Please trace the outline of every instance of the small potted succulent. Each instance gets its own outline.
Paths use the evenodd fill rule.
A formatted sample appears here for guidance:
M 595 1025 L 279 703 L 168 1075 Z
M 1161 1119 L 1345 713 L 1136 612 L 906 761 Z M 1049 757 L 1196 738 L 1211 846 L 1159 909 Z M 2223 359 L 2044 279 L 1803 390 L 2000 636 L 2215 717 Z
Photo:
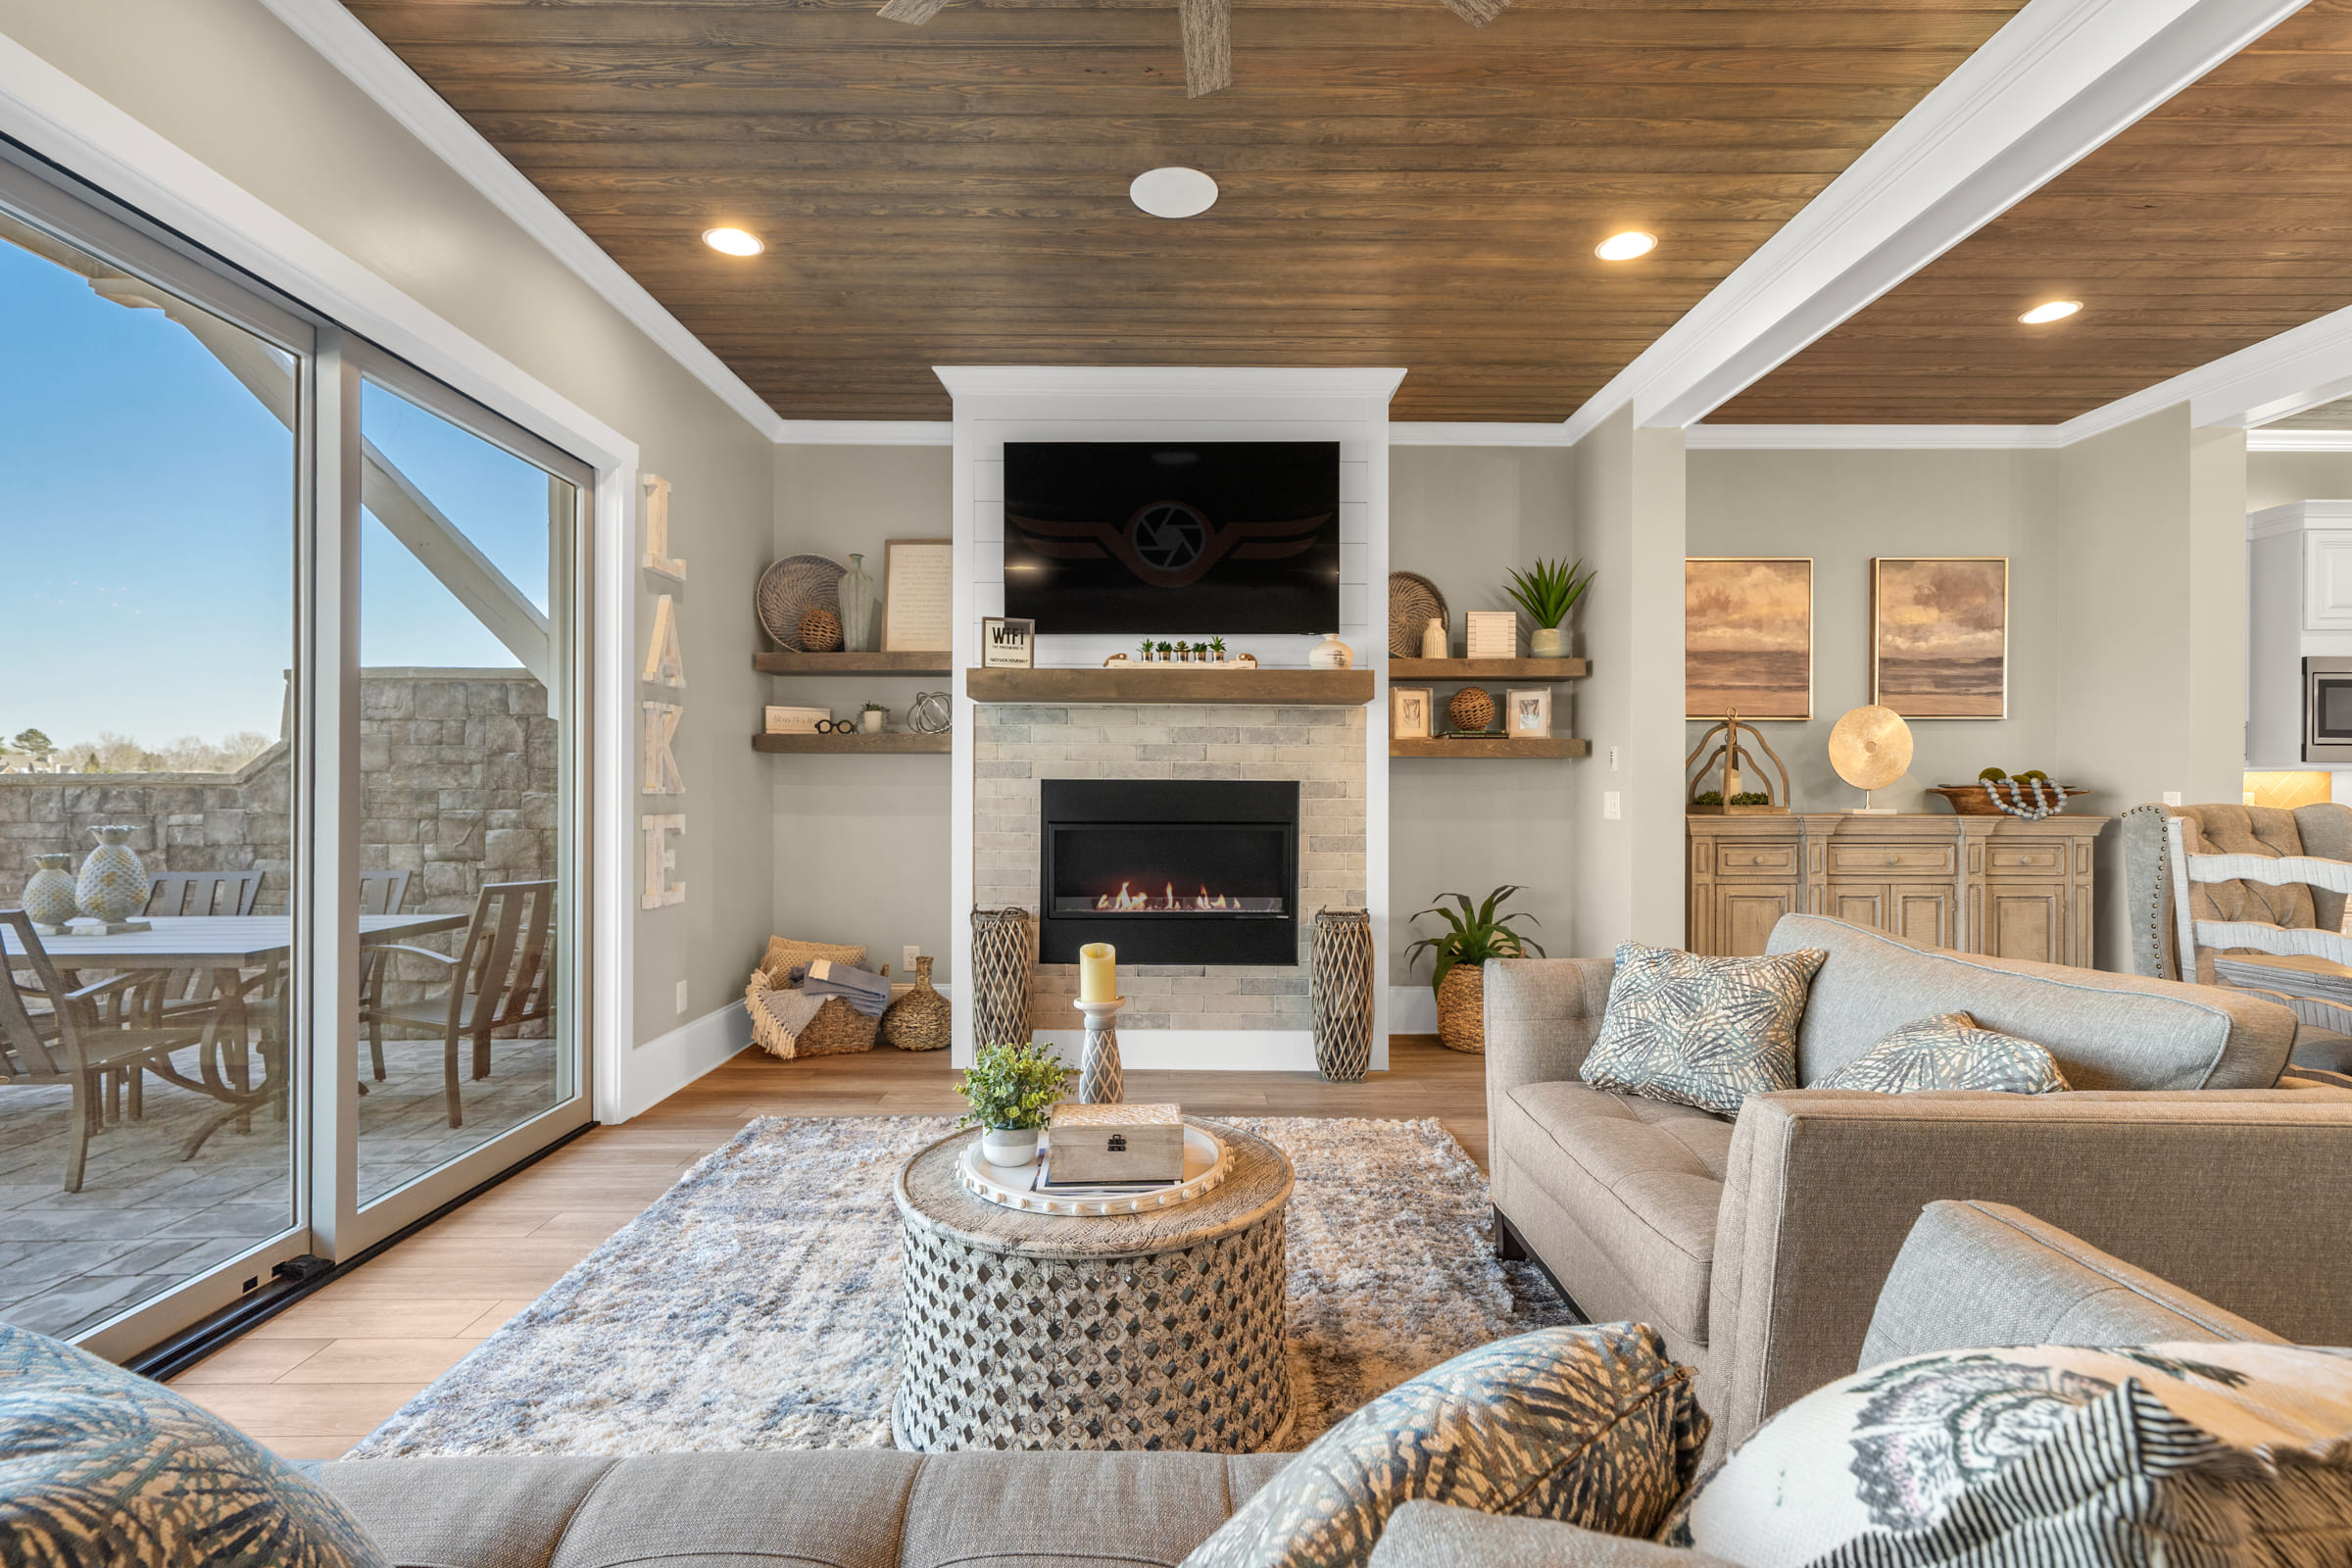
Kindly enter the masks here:
M 1155 655 L 1155 645 L 1152 639 L 1146 637 L 1140 645 L 1140 656 L 1142 662 L 1148 663 L 1153 662 Z
M 1043 1046 L 1030 1042 L 982 1046 L 956 1087 L 969 1105 L 956 1127 L 978 1125 L 983 1128 L 983 1157 L 991 1164 L 1010 1168 L 1025 1166 L 1037 1157 L 1040 1129 L 1047 1127 L 1053 1107 L 1064 1098 L 1068 1069 Z
M 884 732 L 888 710 L 884 705 L 869 702 L 863 705 L 860 715 L 862 731 L 869 734 L 879 734 Z
M 1224 662 L 1227 649 L 1226 641 L 1221 635 L 1212 638 L 1204 645 L 1208 655 L 1208 662 L 1220 663 Z
M 1593 578 L 1591 570 L 1578 575 L 1581 560 L 1571 564 L 1538 559 L 1530 571 L 1512 570 L 1506 592 L 1535 624 L 1530 639 L 1530 655 L 1542 659 L 1565 658 L 1568 648 L 1563 623 Z
M 1192 644 L 1187 641 L 1179 640 L 1175 645 L 1177 662 L 1191 662 L 1194 659 L 1194 649 Z
M 1173 662 L 1173 654 L 1172 645 L 1166 641 L 1160 641 L 1154 644 L 1157 657 L 1160 662 Z

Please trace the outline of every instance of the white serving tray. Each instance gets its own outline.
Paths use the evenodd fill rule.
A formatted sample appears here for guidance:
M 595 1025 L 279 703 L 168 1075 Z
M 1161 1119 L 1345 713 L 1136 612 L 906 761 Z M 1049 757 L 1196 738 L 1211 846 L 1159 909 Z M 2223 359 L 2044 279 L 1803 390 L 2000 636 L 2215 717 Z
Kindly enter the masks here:
M 1185 1179 L 1169 1185 L 1109 1198 L 1061 1197 L 1036 1190 L 1043 1167 L 1043 1154 L 1051 1133 L 1042 1133 L 1040 1158 L 1020 1167 L 1000 1167 L 982 1158 L 983 1141 L 975 1136 L 966 1146 L 957 1165 L 961 1186 L 974 1197 L 1002 1206 L 1031 1212 L 1079 1217 L 1130 1215 L 1171 1207 L 1200 1198 L 1223 1184 L 1232 1170 L 1233 1153 L 1210 1133 L 1188 1121 L 1184 1130 Z

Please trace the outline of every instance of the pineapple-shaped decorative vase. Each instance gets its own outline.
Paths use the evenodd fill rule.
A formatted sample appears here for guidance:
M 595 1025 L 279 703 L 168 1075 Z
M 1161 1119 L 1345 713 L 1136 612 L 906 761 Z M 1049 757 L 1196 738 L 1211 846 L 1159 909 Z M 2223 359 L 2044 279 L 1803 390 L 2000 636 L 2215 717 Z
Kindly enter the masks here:
M 72 856 L 65 854 L 43 854 L 35 857 L 38 867 L 24 885 L 20 903 L 40 935 L 51 936 L 63 934 L 65 925 L 78 913 L 74 877 L 71 867 Z
M 146 874 L 138 856 L 126 845 L 133 828 L 128 825 L 104 825 L 90 829 L 100 843 L 83 860 L 75 885 L 76 903 L 83 916 L 106 923 L 109 932 L 146 928 L 130 924 L 128 919 L 145 906 L 148 892 Z
M 883 1015 L 880 1027 L 884 1042 L 907 1051 L 930 1051 L 944 1049 L 951 1043 L 951 1004 L 932 987 L 931 975 L 933 956 L 919 954 L 915 960 L 916 977 L 911 991 L 890 1003 Z

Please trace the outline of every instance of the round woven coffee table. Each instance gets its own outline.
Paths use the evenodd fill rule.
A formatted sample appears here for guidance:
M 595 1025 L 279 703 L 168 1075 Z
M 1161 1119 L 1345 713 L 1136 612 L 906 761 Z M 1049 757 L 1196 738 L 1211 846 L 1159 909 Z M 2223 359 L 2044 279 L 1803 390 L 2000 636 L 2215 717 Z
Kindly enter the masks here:
M 1148 1449 L 1247 1452 L 1277 1446 L 1291 1425 L 1293 1395 L 1285 1354 L 1285 1206 L 1295 1184 L 1290 1162 L 1275 1146 L 1231 1127 L 1189 1119 L 1209 1128 L 1234 1153 L 1234 1170 L 1223 1186 L 1191 1203 L 1139 1215 L 1065 1217 L 1015 1211 L 970 1197 L 958 1184 L 956 1161 L 977 1130 L 954 1135 L 916 1153 L 901 1170 L 894 1189 L 905 1230 L 904 1354 L 892 1413 L 893 1437 L 901 1449 Z

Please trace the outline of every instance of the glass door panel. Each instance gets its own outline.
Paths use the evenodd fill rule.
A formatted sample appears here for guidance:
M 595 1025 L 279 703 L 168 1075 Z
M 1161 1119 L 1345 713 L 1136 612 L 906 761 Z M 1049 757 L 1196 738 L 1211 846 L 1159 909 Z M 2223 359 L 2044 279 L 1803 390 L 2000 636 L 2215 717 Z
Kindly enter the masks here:
M 580 1038 L 565 971 L 572 922 L 574 695 L 571 580 L 581 497 L 573 484 L 373 380 L 364 383 L 360 625 L 361 909 L 357 1200 L 364 1207 L 581 1097 Z
M 295 352 L 0 207 L 0 910 L 25 909 L 0 928 L 0 1321 L 74 1339 L 214 1275 L 207 1310 L 308 1246 L 287 1093 L 302 1054 L 289 1049 L 286 1007 L 297 735 L 292 734 L 302 358 Z

